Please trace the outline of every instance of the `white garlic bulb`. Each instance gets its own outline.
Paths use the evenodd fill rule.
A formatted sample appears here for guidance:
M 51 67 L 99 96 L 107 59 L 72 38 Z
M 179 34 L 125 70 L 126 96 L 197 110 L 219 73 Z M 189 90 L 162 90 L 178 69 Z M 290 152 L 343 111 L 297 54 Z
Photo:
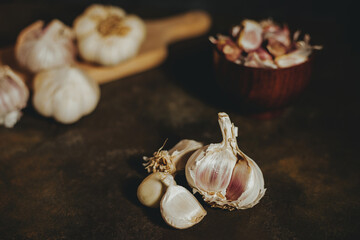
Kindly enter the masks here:
M 134 15 L 126 15 L 125 11 L 119 7 L 94 4 L 87 8 L 84 13 L 75 19 L 74 24 L 74 28 L 77 39 L 80 56 L 85 60 L 103 65 L 115 65 L 136 55 L 146 35 L 145 23 L 138 17 Z
M 90 113 L 95 109 L 100 97 L 100 90 L 98 85 L 94 80 L 90 78 L 77 68 L 69 66 L 41 72 L 36 75 L 34 81 L 34 88 L 33 103 L 36 110 L 41 114 L 47 117 L 53 116 L 58 121 L 62 123 L 69 124 L 79 120 L 81 117 Z
M 4 125 L 6 127 L 10 128 L 14 126 L 16 122 L 20 119 L 21 115 L 21 110 L 26 106 L 29 95 L 29 91 L 25 84 L 20 77 L 16 74 L 7 66 L 0 66 L 0 125 Z
M 71 64 L 74 60 L 76 53 L 76 49 L 74 43 L 74 35 L 72 30 L 60 21 L 56 19 L 52 21 L 44 28 L 44 21 L 38 21 L 32 24 L 23 30 L 22 30 L 17 39 L 15 50 L 16 58 L 20 65 L 26 68 L 32 72 L 37 72 L 52 68 Z
M 212 206 L 230 210 L 251 208 L 258 203 L 265 193 L 263 176 L 261 170 L 254 161 L 247 156 L 238 148 L 236 139 L 237 135 L 237 128 L 231 122 L 229 116 L 225 113 L 219 113 L 218 116 L 223 138 L 223 142 L 216 144 L 211 144 L 199 149 L 191 156 L 186 165 L 185 171 L 187 181 L 191 187 L 202 195 L 205 201 L 212 205 Z
M 171 174 L 184 169 L 187 161 L 191 155 L 198 149 L 203 146 L 203 144 L 194 140 L 183 139 L 172 148 L 168 151 L 166 150 L 162 150 L 162 146 L 158 151 L 154 153 L 154 156 L 149 158 L 144 156 L 143 158 L 146 162 L 144 165 L 148 172 L 166 172 Z M 164 144 L 165 145 L 166 141 Z

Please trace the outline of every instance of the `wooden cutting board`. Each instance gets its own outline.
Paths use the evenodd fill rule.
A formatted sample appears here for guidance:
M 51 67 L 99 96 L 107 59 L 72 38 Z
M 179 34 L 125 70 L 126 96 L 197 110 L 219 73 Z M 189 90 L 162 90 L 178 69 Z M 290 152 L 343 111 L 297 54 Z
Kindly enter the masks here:
M 211 23 L 211 18 L 206 12 L 200 11 L 192 11 L 183 14 L 166 18 L 154 20 L 146 20 L 147 36 L 137 56 L 133 58 L 114 66 L 107 67 L 81 62 L 76 62 L 76 65 L 85 71 L 90 76 L 96 80 L 100 84 L 105 83 L 148 70 L 161 64 L 166 58 L 168 53 L 167 46 L 172 43 L 181 40 L 202 35 L 209 30 Z M 33 76 L 19 67 L 14 56 L 14 48 L 12 46 L 0 49 L 0 65 L 8 65 L 26 81 L 29 81 Z

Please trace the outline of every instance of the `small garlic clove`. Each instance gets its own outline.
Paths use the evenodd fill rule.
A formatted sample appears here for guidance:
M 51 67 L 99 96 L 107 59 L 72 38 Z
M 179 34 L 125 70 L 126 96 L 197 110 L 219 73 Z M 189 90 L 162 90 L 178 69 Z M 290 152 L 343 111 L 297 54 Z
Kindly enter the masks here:
M 11 68 L 7 66 L 0 66 L 0 125 L 3 125 L 8 128 L 12 128 L 21 117 L 21 110 L 26 106 L 29 95 L 29 91 L 25 84 L 19 76 L 11 70 Z
M 166 190 L 168 185 L 176 184 L 172 176 L 171 175 L 159 172 L 155 172 L 146 177 L 139 186 L 137 190 L 137 196 L 140 202 L 144 205 L 148 207 L 159 207 L 160 205 L 161 198 L 162 198 Z
M 227 187 L 226 192 L 226 199 L 233 201 L 238 199 L 246 189 L 249 178 L 249 177 L 251 170 L 247 162 L 245 161 L 239 161 L 235 166 L 233 171 L 232 174 L 231 179 Z
M 183 187 L 178 185 L 171 185 L 167 190 L 161 201 L 160 208 L 162 216 L 166 223 L 175 228 L 180 229 L 185 229 L 193 226 L 201 221 L 207 213 L 206 211 L 193 195 L 189 191 Z
M 44 28 L 44 21 L 38 21 L 32 24 L 23 30 L 22 30 L 17 39 L 15 47 L 15 56 L 20 65 L 34 73 L 48 69 L 72 64 L 74 61 L 76 50 L 74 43 L 74 35 L 71 29 L 58 20 L 56 19 L 52 21 Z
M 185 139 L 177 143 L 173 148 L 168 151 L 166 150 L 162 150 L 163 146 L 156 152 L 154 153 L 153 157 L 142 157 L 147 162 L 144 165 L 148 172 L 166 172 L 172 174 L 176 172 L 184 169 L 187 161 L 192 154 L 198 149 L 203 146 L 202 143 L 198 142 L 194 140 Z M 166 141 L 164 144 L 165 145 Z
M 95 109 L 100 97 L 100 89 L 98 85 L 94 80 L 90 78 L 79 69 L 74 67 L 63 67 L 42 72 L 36 75 L 34 79 L 34 86 L 33 103 L 36 110 L 41 114 L 47 117 L 53 116 L 58 121 L 65 124 L 73 123 L 80 119 L 81 117 L 90 113 Z
M 255 21 L 249 20 L 245 20 L 241 23 L 243 27 L 241 31 L 237 42 L 239 46 L 247 52 L 249 52 L 255 50 L 260 47 L 261 44 L 263 39 L 262 38 L 262 34 L 263 30 L 259 23 Z

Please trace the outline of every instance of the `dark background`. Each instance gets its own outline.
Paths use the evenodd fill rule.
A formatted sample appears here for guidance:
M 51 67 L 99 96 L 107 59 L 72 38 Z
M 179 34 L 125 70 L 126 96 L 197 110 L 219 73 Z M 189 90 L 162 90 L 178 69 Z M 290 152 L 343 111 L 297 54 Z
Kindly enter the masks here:
M 12 129 L 0 128 L 0 239 L 201 239 L 335 239 L 360 239 L 359 138 L 360 107 L 359 78 L 358 10 L 351 1 L 240 1 L 204 1 L 136 0 L 130 1 L 95 1 L 101 3 L 117 5 L 146 19 L 164 17 L 194 9 L 204 9 L 212 15 L 213 24 L 209 34 L 228 31 L 229 27 L 245 18 L 261 19 L 270 17 L 279 22 L 286 22 L 291 28 L 310 33 L 313 44 L 321 44 L 325 48 L 317 55 L 311 83 L 302 96 L 281 116 L 273 120 L 261 121 L 242 116 L 236 105 L 228 101 L 225 93 L 219 92 L 212 74 L 212 52 L 206 36 L 171 44 L 167 61 L 158 68 L 101 86 L 102 95 L 99 105 L 93 114 L 72 125 L 62 125 L 37 114 L 29 103 L 20 122 Z M 167 137 L 169 148 L 182 138 L 193 138 L 208 144 L 221 140 L 216 115 L 220 111 L 226 111 L 239 129 L 239 147 L 254 159 L 263 170 L 267 192 L 259 204 L 251 210 L 228 212 L 204 206 L 209 213 L 201 223 L 192 228 L 181 231 L 170 228 L 163 221 L 158 210 L 145 208 L 136 200 L 136 188 L 146 174 L 141 165 L 141 157 L 153 153 Z M 68 24 L 93 1 L 68 0 L 62 1 L 0 1 L 0 47 L 13 44 L 20 30 L 36 20 L 58 18 Z M 180 175 L 178 181 L 184 184 L 184 178 Z

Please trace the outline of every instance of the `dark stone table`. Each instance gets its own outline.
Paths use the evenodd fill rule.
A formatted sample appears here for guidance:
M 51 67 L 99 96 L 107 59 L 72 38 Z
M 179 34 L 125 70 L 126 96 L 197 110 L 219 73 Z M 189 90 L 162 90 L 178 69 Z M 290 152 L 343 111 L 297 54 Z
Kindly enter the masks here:
M 131 3 L 117 3 L 146 18 L 155 18 L 174 14 L 194 8 L 201 8 L 211 12 L 214 22 L 211 33 L 223 31 L 244 17 L 257 19 L 270 16 L 310 33 L 315 44 L 324 44 L 324 49 L 317 57 L 311 83 L 303 95 L 278 118 L 262 121 L 243 116 L 235 104 L 226 98 L 226 93 L 220 92 L 213 78 L 211 49 L 205 36 L 171 45 L 168 60 L 158 68 L 101 86 L 101 100 L 95 111 L 75 124 L 63 125 L 39 115 L 29 103 L 20 122 L 12 129 L 0 128 L 0 239 L 288 239 L 359 239 L 360 196 L 359 191 L 359 94 L 358 87 L 359 49 L 351 32 L 354 25 L 351 7 L 333 5 L 324 9 L 318 4 L 305 1 L 294 13 L 290 11 L 294 7 L 278 1 L 261 5 L 261 1 L 231 5 L 232 1 L 222 1 L 221 5 L 213 1 L 186 1 L 182 4 L 157 1 L 152 5 L 143 0 Z M 147 174 L 142 166 L 142 155 L 152 155 L 168 137 L 167 149 L 183 138 L 196 139 L 207 144 L 220 141 L 221 136 L 217 121 L 218 111 L 226 111 L 239 129 L 239 147 L 259 164 L 264 174 L 267 191 L 265 197 L 252 209 L 229 212 L 204 205 L 208 213 L 202 222 L 187 230 L 175 230 L 165 224 L 158 209 L 149 209 L 140 204 L 136 196 L 137 186 Z M 24 1 L 6 1 L 0 5 L 0 44 L 4 46 L 13 43 L 20 29 L 39 18 L 47 20 L 57 17 L 70 25 L 72 20 L 88 3 L 67 1 L 53 5 L 46 1 L 37 1 L 31 4 Z M 180 173 L 176 180 L 185 185 L 184 175 Z

